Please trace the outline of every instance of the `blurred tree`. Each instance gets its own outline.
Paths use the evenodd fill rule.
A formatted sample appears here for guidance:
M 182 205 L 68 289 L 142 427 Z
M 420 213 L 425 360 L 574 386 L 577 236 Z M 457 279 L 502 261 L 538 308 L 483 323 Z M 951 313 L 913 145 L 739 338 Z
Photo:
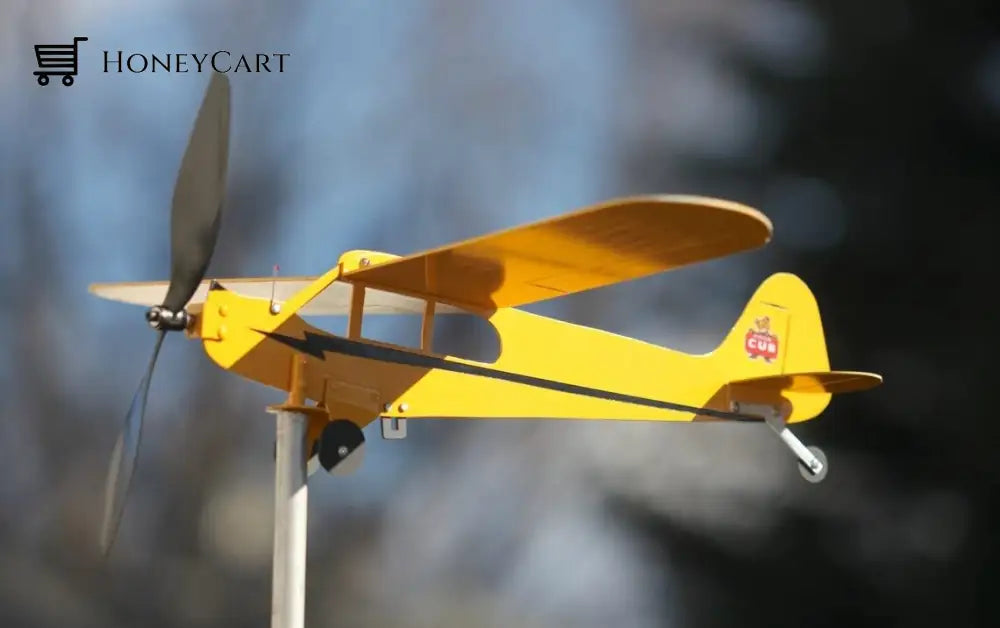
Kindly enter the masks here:
M 992 463 L 1000 429 L 988 408 L 993 348 L 989 308 L 975 303 L 989 295 L 994 209 L 1000 198 L 995 169 L 1000 153 L 996 66 L 999 16 L 995 3 L 975 2 L 952 6 L 910 2 L 862 3 L 813 3 L 822 27 L 826 51 L 819 69 L 793 77 L 730 50 L 727 60 L 751 81 L 752 92 L 782 112 L 783 127 L 771 152 L 760 159 L 689 159 L 685 168 L 692 178 L 746 191 L 744 198 L 775 218 L 775 244 L 787 267 L 803 277 L 816 291 L 826 324 L 832 365 L 860 365 L 886 374 L 885 388 L 873 394 L 837 399 L 822 420 L 800 431 L 832 452 L 830 485 L 818 486 L 814 500 L 837 499 L 848 510 L 833 518 L 814 507 L 812 498 L 790 496 L 764 545 L 734 550 L 634 503 L 624 507 L 676 567 L 683 589 L 684 625 L 882 625 L 887 620 L 908 625 L 996 625 L 999 612 L 989 589 L 997 576 L 998 537 L 986 522 L 998 520 L 997 468 Z M 852 458 L 858 494 L 846 501 L 831 491 L 847 488 L 835 475 L 848 473 Z M 802 247 L 802 229 L 828 224 L 811 238 L 833 242 L 833 246 Z M 639 169 L 632 180 L 640 187 L 657 188 L 657 173 Z M 788 180 L 814 182 L 785 195 Z M 645 163 L 656 146 L 638 147 Z M 823 223 L 823 211 L 835 212 L 835 223 Z

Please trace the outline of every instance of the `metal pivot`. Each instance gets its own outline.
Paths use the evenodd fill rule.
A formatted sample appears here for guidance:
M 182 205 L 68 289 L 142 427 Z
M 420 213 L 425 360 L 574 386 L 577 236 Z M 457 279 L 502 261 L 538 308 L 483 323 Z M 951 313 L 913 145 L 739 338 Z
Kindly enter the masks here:
M 306 414 L 290 410 L 277 410 L 276 450 L 274 530 L 271 628 L 302 628 L 304 624 L 308 495 L 306 460 L 306 440 L 309 418 Z
M 738 402 L 734 401 L 731 405 L 732 412 L 761 416 L 769 426 L 798 459 L 800 466 L 800 472 L 806 480 L 812 483 L 821 482 L 827 476 L 828 468 L 825 454 L 817 447 L 813 446 L 807 447 L 786 425 L 786 413 L 781 407 L 768 404 Z

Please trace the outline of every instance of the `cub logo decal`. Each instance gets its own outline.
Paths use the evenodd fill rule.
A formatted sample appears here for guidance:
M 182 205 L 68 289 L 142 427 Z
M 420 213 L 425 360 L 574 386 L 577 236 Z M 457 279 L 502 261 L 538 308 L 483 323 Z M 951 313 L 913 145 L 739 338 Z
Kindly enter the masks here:
M 778 345 L 779 341 L 777 336 L 770 331 L 770 320 L 768 316 L 764 316 L 755 319 L 756 330 L 752 328 L 747 331 L 745 338 L 745 349 L 749 357 L 752 359 L 759 357 L 763 358 L 765 362 L 770 362 L 776 358 L 778 354 Z

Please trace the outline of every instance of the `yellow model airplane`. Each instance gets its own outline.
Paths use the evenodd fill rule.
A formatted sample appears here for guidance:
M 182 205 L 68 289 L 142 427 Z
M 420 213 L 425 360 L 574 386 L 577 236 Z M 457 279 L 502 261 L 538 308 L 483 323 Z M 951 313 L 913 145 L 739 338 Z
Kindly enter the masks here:
M 518 306 L 642 277 L 762 246 L 770 240 L 772 225 L 760 212 L 734 202 L 691 196 L 651 196 L 615 200 L 559 217 L 404 257 L 369 251 L 348 251 L 323 276 L 302 278 L 203 279 L 217 234 L 227 162 L 229 91 L 224 75 L 216 75 L 209 87 L 175 188 L 172 225 L 172 270 L 170 282 L 99 284 L 90 289 L 101 297 L 150 307 L 146 318 L 161 334 L 115 453 L 109 484 L 105 546 L 114 534 L 134 460 L 152 366 L 166 330 L 185 331 L 222 368 L 289 394 L 278 410 L 306 415 L 305 450 L 330 472 L 339 469 L 362 453 L 363 427 L 380 418 L 385 438 L 400 438 L 406 435 L 406 420 L 416 418 L 520 418 L 667 421 L 726 420 L 763 422 L 774 428 L 799 459 L 804 477 L 819 482 L 828 470 L 821 451 L 803 446 L 785 425 L 817 417 L 835 394 L 879 385 L 879 375 L 830 370 L 819 311 L 811 290 L 793 274 L 775 274 L 761 284 L 721 346 L 707 355 L 691 355 L 614 334 L 529 313 Z M 500 340 L 500 355 L 490 363 L 435 353 L 430 343 L 435 319 L 459 312 L 475 314 L 492 324 Z M 418 349 L 365 339 L 363 320 L 370 315 L 407 313 L 423 317 Z M 334 333 L 311 326 L 302 317 L 310 315 L 347 315 L 344 333 Z

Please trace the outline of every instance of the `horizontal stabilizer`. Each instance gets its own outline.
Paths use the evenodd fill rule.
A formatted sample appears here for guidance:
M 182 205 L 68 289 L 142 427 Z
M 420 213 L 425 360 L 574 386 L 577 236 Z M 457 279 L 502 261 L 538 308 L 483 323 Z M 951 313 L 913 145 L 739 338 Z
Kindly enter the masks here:
M 782 392 L 835 394 L 872 389 L 883 382 L 881 375 L 871 373 L 847 371 L 826 371 L 828 372 L 795 373 L 751 378 L 730 382 L 731 389 L 745 390 L 750 389 L 762 392 Z

